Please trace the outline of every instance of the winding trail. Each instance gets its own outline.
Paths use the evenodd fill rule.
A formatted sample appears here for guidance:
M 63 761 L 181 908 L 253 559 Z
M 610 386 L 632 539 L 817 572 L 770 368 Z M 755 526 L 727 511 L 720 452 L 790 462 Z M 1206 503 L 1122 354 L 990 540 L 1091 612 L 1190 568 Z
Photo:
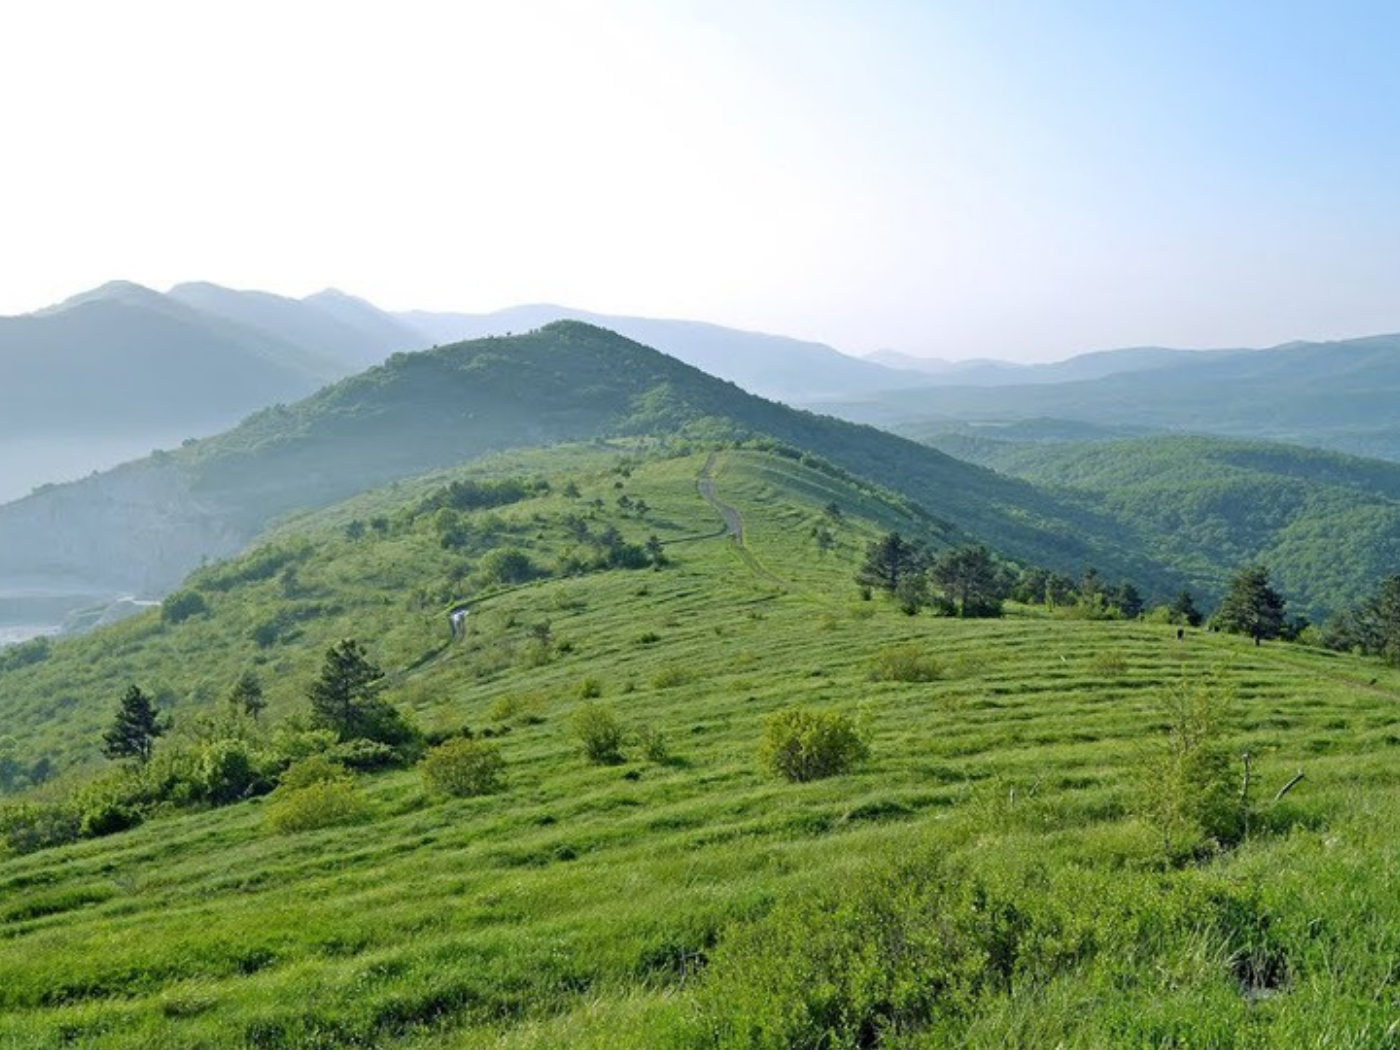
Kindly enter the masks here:
M 743 520 L 739 510 L 719 500 L 715 493 L 714 467 L 717 454 L 711 451 L 697 478 L 697 490 L 702 497 L 721 517 L 725 524 L 725 530 L 740 558 L 754 575 L 786 591 L 790 590 L 789 583 L 774 574 L 762 565 L 746 545 Z

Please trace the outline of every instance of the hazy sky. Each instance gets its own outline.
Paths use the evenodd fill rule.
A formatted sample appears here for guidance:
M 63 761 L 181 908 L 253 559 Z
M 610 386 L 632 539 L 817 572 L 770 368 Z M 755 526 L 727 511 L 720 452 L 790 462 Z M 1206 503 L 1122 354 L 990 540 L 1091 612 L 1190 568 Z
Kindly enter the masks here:
M 299 295 L 333 285 L 388 307 L 480 311 L 539 300 L 609 312 L 695 318 L 823 340 L 853 353 L 887 347 L 934 356 L 1045 359 L 1119 345 L 1230 346 L 1400 331 L 1400 3 L 1272 0 L 635 0 L 469 0 L 317 3 L 306 0 L 50 0 L 9 4 L 0 23 L 0 314 L 28 311 L 116 277 L 163 288 L 191 278 Z

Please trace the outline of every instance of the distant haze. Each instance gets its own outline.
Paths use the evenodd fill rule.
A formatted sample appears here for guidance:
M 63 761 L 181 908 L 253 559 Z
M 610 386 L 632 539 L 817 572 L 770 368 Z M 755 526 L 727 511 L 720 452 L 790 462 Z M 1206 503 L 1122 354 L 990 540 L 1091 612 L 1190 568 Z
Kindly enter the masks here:
M 0 72 L 10 164 L 0 194 L 0 314 L 21 314 L 117 277 L 164 290 L 192 278 L 300 297 L 331 284 L 393 310 L 488 312 L 517 302 L 574 302 L 607 314 L 692 318 L 825 343 L 856 355 L 884 348 L 925 356 L 1035 361 L 1117 346 L 1251 347 L 1400 330 L 1400 137 L 1392 133 L 1400 89 L 1400 5 L 1360 0 L 1343 4 L 1077 4 L 683 0 L 535 0 L 517 5 L 413 0 L 394 5 L 69 0 L 12 6 L 0 39 Z

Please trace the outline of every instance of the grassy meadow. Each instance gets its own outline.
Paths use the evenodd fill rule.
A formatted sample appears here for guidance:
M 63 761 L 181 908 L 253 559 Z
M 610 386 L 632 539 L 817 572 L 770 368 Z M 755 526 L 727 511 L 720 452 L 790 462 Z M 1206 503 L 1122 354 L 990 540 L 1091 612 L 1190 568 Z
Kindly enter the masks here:
M 327 644 L 357 636 L 388 674 L 388 697 L 439 735 L 467 729 L 501 748 L 504 788 L 476 799 L 437 796 L 413 769 L 356 777 L 364 816 L 343 826 L 290 834 L 270 831 L 267 799 L 157 818 L 117 835 L 0 859 L 0 1048 L 409 1047 L 1400 1047 L 1400 673 L 1356 657 L 1145 623 L 1077 621 L 1014 606 L 998 621 L 906 616 L 889 600 L 861 600 L 851 577 L 867 542 L 886 530 L 928 527 L 897 499 L 807 463 L 751 448 L 660 454 L 637 444 L 502 457 L 475 475 L 546 477 L 549 490 L 493 510 L 394 518 L 451 477 L 407 483 L 280 527 L 265 550 L 291 552 L 264 574 L 255 554 L 193 577 L 208 610 L 172 625 L 154 613 L 54 647 L 47 659 L 0 673 L 9 730 L 81 778 L 125 683 L 148 684 L 181 726 L 218 709 L 230 683 L 250 666 L 265 678 L 272 727 L 294 718 Z M 795 785 L 766 774 L 754 759 L 766 716 L 796 705 L 847 712 L 862 729 L 871 755 L 849 774 Z M 656 535 L 667 564 L 483 585 L 489 551 L 512 546 L 547 568 L 581 545 L 579 520 L 639 544 Z M 1193 831 L 1170 806 L 1217 779 L 1238 800 L 1249 752 L 1248 823 L 1226 841 Z M 604 705 L 626 730 L 622 762 L 585 760 L 570 720 L 586 704 Z M 1181 770 L 1170 744 L 1185 735 L 1219 760 Z M 702 475 L 743 525 L 740 545 L 697 487 Z M 450 641 L 445 611 L 468 602 L 465 638 Z

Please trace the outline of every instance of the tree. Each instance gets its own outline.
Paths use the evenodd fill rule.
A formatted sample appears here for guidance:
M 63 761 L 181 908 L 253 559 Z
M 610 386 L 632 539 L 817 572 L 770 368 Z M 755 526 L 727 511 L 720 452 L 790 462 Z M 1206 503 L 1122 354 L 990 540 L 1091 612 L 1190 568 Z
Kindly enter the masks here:
M 967 546 L 946 552 L 937 559 L 930 570 L 930 576 L 933 583 L 953 605 L 961 618 L 1000 616 L 1006 591 L 998 565 L 987 548 L 981 545 Z
M 113 723 L 103 734 L 103 754 L 111 759 L 134 758 L 141 764 L 148 762 L 151 756 L 155 740 L 166 732 L 169 723 L 162 720 L 152 699 L 135 684 L 127 689 Z
M 1345 650 L 1356 650 L 1366 655 L 1378 656 L 1393 664 L 1400 664 L 1400 575 L 1392 575 L 1381 582 L 1374 593 L 1356 605 L 1340 614 L 1328 624 L 1325 641 L 1330 648 Z
M 314 720 L 319 726 L 333 730 L 341 740 L 376 738 L 371 731 L 381 714 L 377 693 L 382 672 L 369 658 L 361 643 L 354 639 L 343 639 L 327 650 L 320 675 L 308 690 Z
M 904 540 L 898 532 L 891 532 L 868 545 L 865 560 L 856 575 L 856 581 L 863 586 L 877 587 L 891 594 L 896 592 L 901 581 L 907 576 L 921 571 L 926 560 L 921 546 Z
M 1253 638 L 1257 646 L 1264 639 L 1278 637 L 1284 625 L 1285 599 L 1270 586 L 1268 568 L 1261 564 L 1244 567 L 1232 577 L 1228 590 L 1215 616 L 1216 621 L 1222 629 L 1234 633 L 1246 634 Z
M 1198 628 L 1203 620 L 1203 616 L 1196 607 L 1192 596 L 1188 590 L 1183 589 L 1172 602 L 1169 608 L 1172 622 Z
M 1136 619 L 1143 612 L 1144 604 L 1140 594 L 1130 581 L 1124 581 L 1116 588 L 1111 602 L 1120 612 L 1125 619 Z
M 229 694 L 229 702 L 234 709 L 247 715 L 256 721 L 267 705 L 261 681 L 254 671 L 244 671 L 235 683 Z

